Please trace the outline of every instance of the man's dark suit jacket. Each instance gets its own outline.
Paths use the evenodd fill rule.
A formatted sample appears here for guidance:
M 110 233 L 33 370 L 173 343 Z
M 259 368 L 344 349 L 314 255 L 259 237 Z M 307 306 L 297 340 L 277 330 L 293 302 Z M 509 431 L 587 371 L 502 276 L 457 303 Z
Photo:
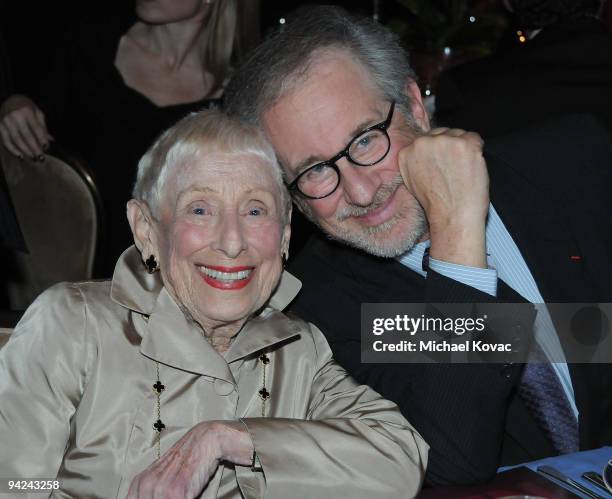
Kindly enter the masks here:
M 597 115 L 612 133 L 612 34 L 596 19 L 586 18 L 546 28 L 530 41 L 489 57 L 452 68 L 440 76 L 436 93 L 436 120 L 440 125 L 456 127 L 479 132 L 485 139 L 521 129 L 528 125 L 557 115 L 573 113 L 588 113 Z
M 289 270 L 303 281 L 303 290 L 291 307 L 294 312 L 318 325 L 326 335 L 336 358 L 358 381 L 369 384 L 381 394 L 397 403 L 406 417 L 419 431 L 431 447 L 426 481 L 430 484 L 477 483 L 489 479 L 498 467 L 554 455 L 553 449 L 515 393 L 522 366 L 495 364 L 430 365 L 402 364 L 360 364 L 360 304 L 366 302 L 488 302 L 492 297 L 431 271 L 424 279 L 393 259 L 378 258 L 316 236 L 295 260 Z M 490 180 L 491 200 L 526 261 L 546 302 L 612 302 L 612 151 L 606 132 L 590 117 L 571 117 L 503 140 L 486 148 Z M 579 411 L 580 445 L 583 450 L 612 443 L 612 366 L 601 365 L 569 365 Z M 497 302 L 516 301 L 518 294 L 499 281 Z

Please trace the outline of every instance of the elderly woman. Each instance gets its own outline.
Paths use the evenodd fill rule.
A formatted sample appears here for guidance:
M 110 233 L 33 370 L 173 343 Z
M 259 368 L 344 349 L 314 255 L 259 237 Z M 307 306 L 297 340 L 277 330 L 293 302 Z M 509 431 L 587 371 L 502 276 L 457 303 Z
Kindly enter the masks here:
M 290 205 L 273 152 L 258 131 L 212 110 L 187 117 L 165 133 L 141 160 L 133 198 L 128 204 L 128 216 L 136 243 L 118 261 L 112 282 L 88 282 L 57 285 L 40 296 L 23 317 L 0 357 L 0 477 L 59 479 L 58 497 L 208 497 L 352 497 L 407 497 L 415 494 L 422 481 L 428 446 L 392 404 L 367 387 L 357 385 L 333 360 L 323 335 L 312 325 L 281 313 L 298 291 L 300 282 L 282 270 L 289 240 Z

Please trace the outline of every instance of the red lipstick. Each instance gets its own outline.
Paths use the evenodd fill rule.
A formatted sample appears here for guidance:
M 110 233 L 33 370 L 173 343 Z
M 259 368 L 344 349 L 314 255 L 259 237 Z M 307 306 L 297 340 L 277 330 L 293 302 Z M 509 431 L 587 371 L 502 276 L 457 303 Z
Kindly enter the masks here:
M 242 279 L 226 280 L 218 279 L 201 272 L 200 273 L 204 281 L 209 285 L 217 289 L 226 290 L 238 290 L 247 286 L 251 281 L 253 274 L 254 266 L 238 266 L 234 267 L 220 266 L 211 266 L 205 265 L 206 268 L 220 272 L 233 273 L 244 271 L 251 271 L 247 277 Z

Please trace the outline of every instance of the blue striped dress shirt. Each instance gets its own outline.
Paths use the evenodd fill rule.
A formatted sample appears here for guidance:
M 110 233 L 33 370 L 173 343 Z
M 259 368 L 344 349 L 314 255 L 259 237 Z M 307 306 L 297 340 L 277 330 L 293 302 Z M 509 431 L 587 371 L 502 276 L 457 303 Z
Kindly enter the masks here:
M 543 298 L 531 273 L 517 246 L 492 205 L 490 203 L 486 227 L 486 239 L 488 268 L 484 269 L 460 265 L 429 258 L 429 268 L 440 274 L 493 296 L 497 296 L 497 278 L 501 279 L 524 298 L 535 305 L 538 311 L 534 326 L 535 339 L 549 359 L 565 359 L 557 333 Z M 410 250 L 397 258 L 398 261 L 413 271 L 425 277 L 427 272 L 422 269 L 422 261 L 426 250 L 430 244 L 428 240 L 416 245 Z M 578 411 L 568 367 L 566 362 L 556 362 L 552 365 L 562 385 L 574 414 L 578 419 Z

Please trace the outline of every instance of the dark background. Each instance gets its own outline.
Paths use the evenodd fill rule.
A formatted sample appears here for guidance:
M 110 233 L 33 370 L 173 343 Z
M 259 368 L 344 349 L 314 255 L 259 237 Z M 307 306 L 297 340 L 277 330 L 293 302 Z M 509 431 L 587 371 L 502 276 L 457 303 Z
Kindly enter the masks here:
M 12 72 L 13 92 L 27 93 L 28 88 L 42 75 L 46 73 L 55 50 L 68 39 L 75 26 L 84 22 L 88 23 L 106 17 L 131 17 L 133 10 L 133 1 L 108 0 L 104 2 L 89 2 L 73 0 L 0 0 L 0 37 L 4 43 Z M 306 3 L 318 3 L 295 0 L 261 0 L 261 30 L 264 34 L 269 28 L 276 25 L 279 19 L 300 5 Z M 372 0 L 346 0 L 334 2 L 317 2 L 340 4 L 351 10 L 371 15 L 372 9 Z
M 412 53 L 439 50 L 447 45 L 453 47 L 453 59 L 444 63 L 444 67 L 489 54 L 506 40 L 516 43 L 516 35 L 500 0 L 416 0 L 409 2 L 405 0 L 330 0 L 326 1 L 288 0 L 239 0 L 245 2 L 258 1 L 260 5 L 261 32 L 264 36 L 269 29 L 278 25 L 279 20 L 302 4 L 323 3 L 341 5 L 351 11 L 371 16 L 376 8 L 379 14 L 379 20 L 399 33 L 403 40 L 414 40 L 416 45 L 410 48 Z M 0 99 L 4 99 L 7 93 L 28 93 L 47 72 L 56 50 L 69 40 L 76 27 L 83 23 L 91 23 L 106 17 L 132 18 L 134 0 L 108 0 L 104 2 L 87 2 L 75 0 L 0 0 L 0 58 L 7 57 L 12 74 L 7 74 L 6 68 L 0 76 Z M 443 6 L 443 15 L 447 18 L 444 25 L 436 25 L 429 14 L 416 19 L 411 18 L 406 8 L 408 4 L 418 4 L 422 6 Z M 461 29 L 457 30 L 457 19 L 451 28 L 456 35 L 448 36 L 448 12 L 456 6 L 466 2 L 471 6 L 468 15 L 475 15 L 479 21 L 473 25 L 466 22 L 467 16 L 462 15 L 459 22 Z M 612 2 L 608 1 L 603 16 L 608 26 L 612 26 Z M 418 60 L 413 59 L 417 72 L 421 73 Z M 12 87 L 6 84 L 12 80 Z

